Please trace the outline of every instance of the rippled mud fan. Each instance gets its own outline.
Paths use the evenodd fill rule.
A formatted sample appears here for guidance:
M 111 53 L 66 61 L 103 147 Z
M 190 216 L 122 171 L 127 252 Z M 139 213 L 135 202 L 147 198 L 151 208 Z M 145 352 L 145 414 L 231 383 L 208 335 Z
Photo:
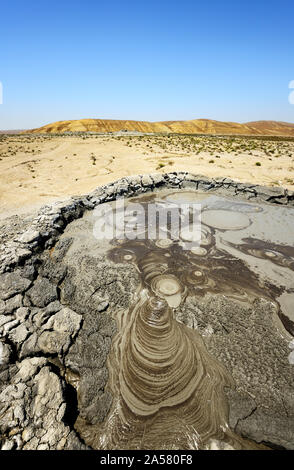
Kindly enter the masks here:
M 109 359 L 110 377 L 110 387 L 116 397 L 111 412 L 102 428 L 98 429 L 88 428 L 83 422 L 78 429 L 84 439 L 95 448 L 110 449 L 197 449 L 209 444 L 212 437 L 220 439 L 229 446 L 233 445 L 242 448 L 242 441 L 229 430 L 226 423 L 227 407 L 223 393 L 223 387 L 231 383 L 230 377 L 222 366 L 215 361 L 206 351 L 200 335 L 196 332 L 178 323 L 173 317 L 172 312 L 166 301 L 157 297 L 149 297 L 143 290 L 136 305 L 126 315 L 122 313 L 119 319 L 119 333 L 113 345 L 113 349 Z M 163 281 L 162 288 L 165 294 L 177 288 L 173 283 L 167 284 Z

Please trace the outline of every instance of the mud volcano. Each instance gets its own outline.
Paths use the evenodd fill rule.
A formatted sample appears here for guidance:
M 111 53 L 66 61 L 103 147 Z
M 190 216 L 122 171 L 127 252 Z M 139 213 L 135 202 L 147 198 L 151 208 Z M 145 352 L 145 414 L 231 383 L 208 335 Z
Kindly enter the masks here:
M 5 242 L 0 289 L 0 327 L 2 332 L 0 374 L 0 427 L 2 448 L 37 449 L 244 449 L 294 448 L 294 340 L 294 218 L 293 195 L 279 190 L 242 185 L 229 180 L 210 180 L 187 174 L 137 176 L 102 188 L 84 198 L 45 208 L 24 232 Z M 107 240 L 96 238 L 100 215 L 93 208 L 106 206 L 118 211 L 115 201 L 121 195 L 127 196 L 125 229 L 130 232 L 134 226 L 134 207 L 139 204 L 147 211 L 150 204 L 163 208 L 185 203 L 201 204 L 201 240 L 196 243 L 187 227 L 176 240 L 171 237 L 172 221 L 151 240 L 146 233 L 150 227 L 144 218 L 135 225 L 140 237 L 132 239 L 114 236 Z M 111 211 L 102 216 L 111 225 Z

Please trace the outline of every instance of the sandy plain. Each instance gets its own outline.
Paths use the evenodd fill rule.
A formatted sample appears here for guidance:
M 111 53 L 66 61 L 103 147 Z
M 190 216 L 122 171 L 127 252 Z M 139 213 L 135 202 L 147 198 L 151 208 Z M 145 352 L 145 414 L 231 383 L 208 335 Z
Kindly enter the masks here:
M 294 191 L 294 140 L 279 138 L 275 139 L 231 136 L 163 135 L 96 135 L 92 134 L 68 135 L 40 135 L 25 134 L 21 135 L 0 135 L 0 218 L 28 212 L 45 204 L 74 195 L 81 195 L 89 192 L 98 186 L 128 175 L 176 171 L 186 171 L 211 177 L 227 177 L 242 182 L 272 186 L 282 186 Z

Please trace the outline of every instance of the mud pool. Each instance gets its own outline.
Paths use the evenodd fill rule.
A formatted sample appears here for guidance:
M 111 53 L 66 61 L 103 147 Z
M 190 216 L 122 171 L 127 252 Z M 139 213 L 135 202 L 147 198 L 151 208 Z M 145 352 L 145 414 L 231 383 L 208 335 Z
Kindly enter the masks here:
M 128 297 L 120 308 L 112 306 L 111 295 L 105 286 L 103 293 L 98 292 L 100 306 L 105 302 L 107 313 L 115 323 L 115 329 L 105 357 L 107 376 L 103 383 L 103 393 L 109 393 L 106 411 L 98 421 L 81 412 L 74 426 L 87 444 L 96 449 L 195 449 L 224 448 L 245 449 L 266 447 L 271 438 L 256 436 L 263 426 L 256 424 L 258 431 L 238 428 L 251 414 L 241 417 L 232 426 L 239 399 L 243 396 L 241 408 L 261 398 L 256 396 L 260 383 L 267 403 L 251 405 L 256 417 L 262 409 L 270 407 L 271 393 L 275 407 L 282 401 L 275 391 L 265 389 L 268 378 L 258 377 L 265 353 L 276 342 L 283 342 L 283 359 L 288 374 L 291 367 L 291 343 L 294 327 L 294 209 L 277 205 L 249 203 L 193 191 L 175 190 L 162 190 L 126 200 L 126 229 L 131 231 L 137 218 L 132 205 L 139 203 L 144 207 L 151 203 L 161 206 L 192 202 L 201 205 L 201 239 L 187 249 L 187 242 L 193 242 L 189 232 L 184 230 L 177 240 L 171 239 L 172 221 L 156 239 L 147 239 L 148 226 L 140 220 L 135 227 L 141 239 L 127 239 L 97 240 L 92 233 L 98 216 L 90 212 L 68 226 L 60 241 L 71 239 L 71 244 L 63 261 L 73 268 L 71 282 L 75 283 L 75 277 L 87 279 L 91 291 L 91 276 L 95 275 L 95 258 L 105 263 L 112 266 L 112 276 L 117 280 L 117 271 L 122 270 Z M 72 360 L 68 360 L 67 380 L 77 389 L 80 409 L 84 406 L 79 390 L 80 373 L 71 371 Z M 223 358 L 224 338 L 234 346 L 228 357 Z M 228 309 L 230 313 L 221 324 L 223 330 L 220 334 L 214 324 L 218 316 L 225 317 Z M 254 355 L 246 364 L 246 347 L 254 348 Z M 267 357 L 270 370 L 272 360 L 276 364 L 277 358 L 272 350 Z M 90 295 L 93 303 L 99 288 Z M 251 331 L 242 336 L 246 324 Z M 247 385 L 244 370 L 252 382 Z M 244 349 L 244 356 L 238 359 L 240 349 Z M 257 337 L 250 346 L 250 335 Z M 114 282 L 105 271 L 109 284 Z M 258 352 L 260 337 L 264 340 Z M 241 333 L 233 322 L 240 326 L 241 315 Z M 273 384 L 280 380 L 274 375 Z M 267 333 L 269 328 L 273 339 Z

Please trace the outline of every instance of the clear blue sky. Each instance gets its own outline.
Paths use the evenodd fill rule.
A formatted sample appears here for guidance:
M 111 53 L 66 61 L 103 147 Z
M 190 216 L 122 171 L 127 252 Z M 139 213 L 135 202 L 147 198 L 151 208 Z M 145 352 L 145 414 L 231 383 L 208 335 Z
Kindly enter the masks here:
M 242 122 L 264 119 L 294 122 L 294 106 L 288 102 L 289 82 L 294 79 L 294 1 L 242 1 L 151 0 L 147 2 L 130 0 L 62 1 L 51 0 L 47 2 L 17 1 L 1 2 L 0 51 L 0 80 L 3 85 L 3 103 L 0 107 L 0 129 L 13 129 L 37 127 L 56 120 L 96 118 L 148 120 L 153 121 L 204 118 Z

